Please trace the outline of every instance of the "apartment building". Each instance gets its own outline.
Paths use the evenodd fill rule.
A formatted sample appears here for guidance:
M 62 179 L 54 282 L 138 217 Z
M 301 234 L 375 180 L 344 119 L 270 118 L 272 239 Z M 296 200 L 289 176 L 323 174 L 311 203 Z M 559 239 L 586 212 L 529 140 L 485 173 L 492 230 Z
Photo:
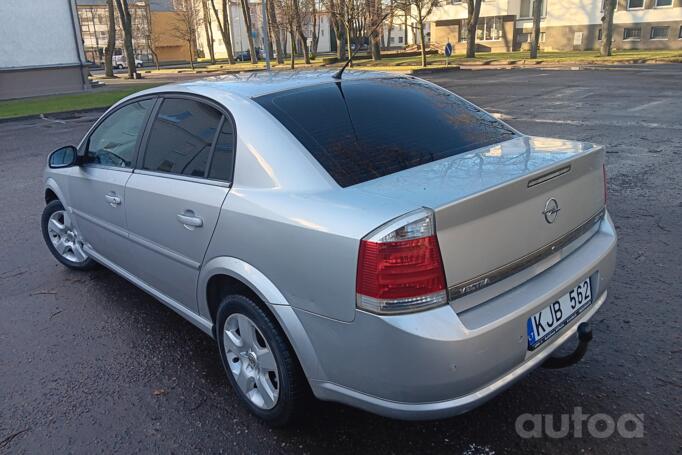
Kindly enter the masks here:
M 18 98 L 46 94 L 82 91 L 89 86 L 77 20 L 75 4 L 73 0 L 52 1 L 48 2 L 41 0 L 0 0 L 0 17 L 4 18 L 0 31 L 0 99 Z
M 682 49 L 682 0 L 618 0 L 614 18 L 613 48 L 618 49 Z M 603 15 L 603 0 L 543 0 L 540 42 L 543 50 L 588 50 L 600 48 L 601 40 L 601 19 Z M 528 48 L 531 37 L 533 0 L 484 0 L 481 7 L 481 13 L 477 31 L 477 45 L 479 51 L 503 52 Z M 433 46 L 439 46 L 450 41 L 455 47 L 455 52 L 465 52 L 467 33 L 466 27 L 467 3 L 462 0 L 446 0 L 447 3 L 436 9 L 429 18 L 430 24 L 430 40 Z

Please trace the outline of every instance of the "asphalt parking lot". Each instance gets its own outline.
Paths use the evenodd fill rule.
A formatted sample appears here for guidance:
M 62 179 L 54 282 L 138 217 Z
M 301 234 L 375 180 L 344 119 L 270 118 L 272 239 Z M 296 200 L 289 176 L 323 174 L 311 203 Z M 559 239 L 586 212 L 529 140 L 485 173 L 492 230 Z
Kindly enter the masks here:
M 397 422 L 331 403 L 311 404 L 307 422 L 295 429 L 270 430 L 241 409 L 221 367 L 213 341 L 151 297 L 108 270 L 80 273 L 67 270 L 51 257 L 42 240 L 38 221 L 44 204 L 41 175 L 47 153 L 62 144 L 77 143 L 98 115 L 93 113 L 0 123 L 0 204 L 2 208 L 0 270 L 0 453 L 179 453 L 266 452 L 270 453 L 423 452 L 484 454 L 526 451 L 537 453 L 682 453 L 682 83 L 682 65 L 650 65 L 576 71 L 531 69 L 464 71 L 433 75 L 431 79 L 491 111 L 525 133 L 606 144 L 610 210 L 620 237 L 618 266 L 607 302 L 593 320 L 594 340 L 583 362 L 565 370 L 538 370 L 500 396 L 466 415 L 433 422 Z M 578 406 L 584 414 L 604 413 L 616 420 L 624 414 L 643 414 L 644 436 L 630 439 L 615 433 L 609 437 L 577 436 L 573 428 L 566 437 L 521 439 L 514 426 L 521 414 L 550 414 L 558 425 L 562 414 L 573 414 Z

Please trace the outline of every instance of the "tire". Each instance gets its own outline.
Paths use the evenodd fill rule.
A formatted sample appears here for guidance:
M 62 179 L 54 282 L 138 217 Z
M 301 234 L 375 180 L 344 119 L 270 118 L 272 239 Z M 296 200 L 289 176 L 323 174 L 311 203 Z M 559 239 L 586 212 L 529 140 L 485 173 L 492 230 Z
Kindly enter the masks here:
M 124 68 L 125 67 L 121 64 L 117 64 L 117 69 L 119 69 L 119 70 Z
M 44 240 L 48 248 L 54 257 L 62 264 L 69 268 L 76 270 L 90 270 L 96 267 L 97 263 L 82 250 L 82 242 L 77 232 L 71 224 L 70 217 L 59 200 L 54 200 L 47 204 L 43 211 L 41 219 L 41 228 Z M 58 251 L 57 246 L 63 246 L 63 252 Z M 51 223 L 52 220 L 57 223 Z M 61 223 L 61 229 L 58 227 Z
M 143 64 L 141 63 L 139 63 L 137 64 L 136 65 L 137 68 L 142 68 L 143 66 Z
M 291 424 L 300 418 L 310 396 L 307 382 L 292 348 L 274 318 L 251 299 L 242 295 L 229 295 L 223 298 L 217 313 L 216 338 L 221 359 L 230 383 L 244 405 L 252 413 L 272 427 L 281 427 Z M 256 329 L 254 338 L 257 346 L 252 352 L 249 348 L 248 337 L 241 338 L 244 328 L 249 326 L 251 322 Z M 259 400 L 276 389 L 277 397 L 273 404 L 265 400 Z M 267 349 L 271 352 L 276 370 L 274 377 L 268 366 L 272 361 L 266 353 Z M 250 374 L 254 374 L 251 381 L 237 380 Z M 236 354 L 232 349 L 250 351 L 246 354 Z M 239 335 L 242 346 L 238 345 L 233 337 Z M 243 391 L 244 383 L 249 391 L 249 395 Z

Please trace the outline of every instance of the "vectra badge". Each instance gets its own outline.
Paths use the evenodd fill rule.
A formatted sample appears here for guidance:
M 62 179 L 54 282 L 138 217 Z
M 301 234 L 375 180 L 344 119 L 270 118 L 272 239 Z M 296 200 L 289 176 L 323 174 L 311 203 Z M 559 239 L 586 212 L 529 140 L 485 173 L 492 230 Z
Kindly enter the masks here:
M 547 223 L 551 224 L 555 222 L 558 216 L 560 209 L 557 200 L 554 198 L 549 198 L 546 202 L 543 214 Z

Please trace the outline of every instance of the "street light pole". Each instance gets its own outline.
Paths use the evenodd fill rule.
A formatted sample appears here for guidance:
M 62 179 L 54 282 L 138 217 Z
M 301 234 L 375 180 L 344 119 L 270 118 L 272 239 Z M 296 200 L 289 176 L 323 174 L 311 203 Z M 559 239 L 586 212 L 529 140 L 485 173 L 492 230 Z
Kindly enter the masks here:
M 263 43 L 266 66 L 266 70 L 271 70 L 270 61 L 270 54 L 269 37 L 268 28 L 267 13 L 266 0 L 261 0 L 262 6 L 262 34 L 264 43 Z

